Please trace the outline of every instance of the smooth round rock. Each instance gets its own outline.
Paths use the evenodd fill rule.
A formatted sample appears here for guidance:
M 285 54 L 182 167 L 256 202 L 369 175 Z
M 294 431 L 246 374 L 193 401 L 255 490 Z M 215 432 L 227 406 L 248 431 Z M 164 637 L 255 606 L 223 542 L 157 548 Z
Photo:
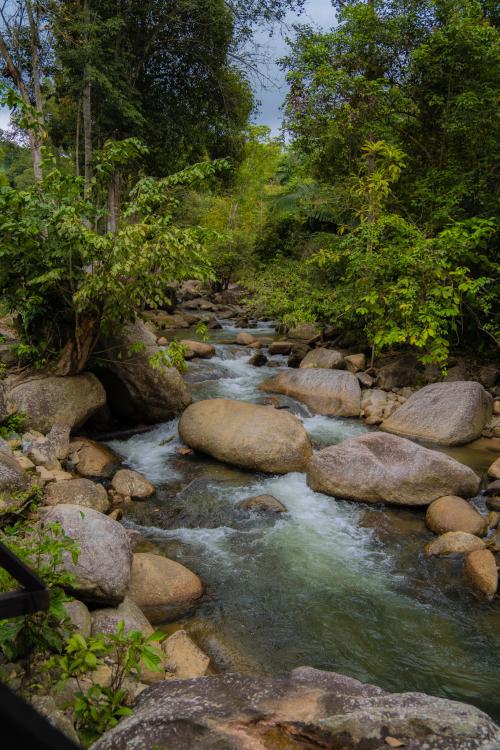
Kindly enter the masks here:
M 500 479 L 500 457 L 499 457 L 492 463 L 488 470 L 488 476 L 493 478 L 494 479 Z
M 299 367 L 303 369 L 315 368 L 324 369 L 345 369 L 345 364 L 343 356 L 340 351 L 319 347 L 308 352 L 301 362 Z
M 358 379 L 352 373 L 339 370 L 312 368 L 297 369 L 285 371 L 263 383 L 261 389 L 267 392 L 280 393 L 289 396 L 305 403 L 317 413 L 329 416 L 342 416 L 346 417 L 359 416 L 361 409 L 361 390 Z
M 85 478 L 76 478 L 70 480 L 58 481 L 48 484 L 45 488 L 44 499 L 45 505 L 56 505 L 63 503 L 83 506 L 88 507 L 103 513 L 106 513 L 109 508 L 109 501 L 107 492 L 103 486 Z
M 162 556 L 149 553 L 135 553 L 133 557 L 132 568 L 127 596 L 140 608 L 148 620 L 152 623 L 160 623 L 178 618 L 188 610 L 203 593 L 203 585 L 199 577 L 181 564 Z
M 498 588 L 498 572 L 495 557 L 490 550 L 485 549 L 474 551 L 467 555 L 464 568 L 465 574 L 474 588 L 489 599 L 494 597 Z
M 236 343 L 242 345 L 247 346 L 255 342 L 257 340 L 251 334 L 243 332 L 240 332 L 236 337 Z
M 426 524 L 433 531 L 438 534 L 443 534 L 450 531 L 459 531 L 478 536 L 482 536 L 487 531 L 487 521 L 472 505 L 462 498 L 452 495 L 441 497 L 430 504 L 426 513 Z
M 67 616 L 76 630 L 85 638 L 89 637 L 91 633 L 91 616 L 89 610 L 85 604 L 77 599 L 65 602 L 63 605 Z
M 141 474 L 135 471 L 127 469 L 122 469 L 117 471 L 112 480 L 112 486 L 115 491 L 122 495 L 131 497 L 135 499 L 146 499 L 152 496 L 155 492 L 155 487 Z
M 286 512 L 287 510 L 284 504 L 279 501 L 278 499 L 271 495 L 265 494 L 262 495 L 252 496 L 240 502 L 237 506 L 239 509 L 251 511 L 269 512 L 278 513 Z
M 196 357 L 201 358 L 212 358 L 215 354 L 215 347 L 211 344 L 206 343 L 193 340 L 182 339 L 180 343 L 186 348 L 185 357 L 187 359 L 191 359 Z
M 480 549 L 484 549 L 486 545 L 482 539 L 470 533 L 458 531 L 450 531 L 443 534 L 426 545 L 424 553 L 428 556 L 456 554 L 465 554 Z

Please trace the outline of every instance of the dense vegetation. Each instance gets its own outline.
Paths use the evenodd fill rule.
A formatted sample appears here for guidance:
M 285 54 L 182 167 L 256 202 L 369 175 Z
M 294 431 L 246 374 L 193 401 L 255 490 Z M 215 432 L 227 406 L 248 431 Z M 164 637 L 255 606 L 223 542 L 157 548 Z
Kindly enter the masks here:
M 5 307 L 17 316 L 24 360 L 56 365 L 61 373 L 83 369 L 103 325 L 128 320 L 141 309 L 167 304 L 169 281 L 195 275 L 220 290 L 235 280 L 247 285 L 257 310 L 287 322 L 314 321 L 346 331 L 375 352 L 403 346 L 416 347 L 424 360 L 445 366 L 451 349 L 486 354 L 498 343 L 497 187 L 499 58 L 498 19 L 494 3 L 469 1 L 351 2 L 338 4 L 335 29 L 323 32 L 299 25 L 282 64 L 290 85 L 285 107 L 286 144 L 247 122 L 253 106 L 247 75 L 253 64 L 249 50 L 252 28 L 278 18 L 298 3 L 166 2 L 115 4 L 74 0 L 50 3 L 5 3 L 3 18 L 4 100 L 15 107 L 18 138 L 1 141 L 1 284 Z M 20 143 L 21 132 L 28 134 L 35 179 L 29 177 L 27 148 Z

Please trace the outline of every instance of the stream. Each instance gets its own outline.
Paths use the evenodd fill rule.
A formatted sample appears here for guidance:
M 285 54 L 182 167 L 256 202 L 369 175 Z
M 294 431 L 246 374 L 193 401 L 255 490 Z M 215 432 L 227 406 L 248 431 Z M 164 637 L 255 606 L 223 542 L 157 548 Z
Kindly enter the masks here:
M 255 673 L 280 673 L 302 665 L 337 671 L 392 691 L 421 691 L 474 704 L 500 720 L 500 607 L 476 599 L 461 576 L 462 560 L 426 558 L 422 548 L 434 536 L 426 530 L 423 511 L 386 508 L 334 499 L 308 489 L 303 473 L 272 476 L 240 470 L 201 456 L 178 456 L 177 419 L 129 439 L 108 443 L 130 467 L 143 473 L 159 488 L 154 500 L 124 505 L 124 524 L 140 531 L 146 540 L 140 549 L 168 555 L 200 574 L 208 589 L 200 605 L 181 621 L 164 627 L 169 633 L 182 626 L 211 657 L 216 669 Z M 280 371 L 275 367 L 256 368 L 249 364 L 251 350 L 229 344 L 240 330 L 225 321 L 223 330 L 211 332 L 217 348 L 216 357 L 191 363 L 185 376 L 196 400 L 219 397 L 264 403 L 270 398 L 258 388 L 262 381 Z M 315 415 L 297 401 L 280 396 L 280 401 L 301 419 L 315 447 L 330 445 L 369 430 L 360 420 L 331 418 Z M 284 503 L 289 512 L 277 516 L 242 512 L 235 507 L 242 498 L 263 493 L 272 494 Z M 458 449 L 446 451 L 482 473 L 493 458 L 482 450 Z M 266 324 L 249 331 L 256 337 L 274 335 L 274 330 Z M 286 358 L 272 357 L 279 366 L 286 366 Z

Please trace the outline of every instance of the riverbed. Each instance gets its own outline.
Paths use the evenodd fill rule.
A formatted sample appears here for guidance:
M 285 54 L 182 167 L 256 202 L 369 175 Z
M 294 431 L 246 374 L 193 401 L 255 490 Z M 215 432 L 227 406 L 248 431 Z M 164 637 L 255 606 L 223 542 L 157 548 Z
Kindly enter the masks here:
M 479 601 L 463 581 L 461 559 L 426 559 L 422 548 L 434 536 L 426 530 L 423 510 L 393 509 L 338 500 L 308 489 L 303 473 L 272 476 L 237 469 L 198 455 L 180 456 L 176 419 L 127 440 L 109 443 L 130 467 L 143 473 L 159 488 L 154 500 L 125 506 L 125 525 L 139 530 L 146 539 L 142 549 L 166 554 L 201 575 L 207 590 L 201 604 L 180 622 L 167 626 L 169 632 L 183 626 L 210 656 L 216 669 L 256 673 L 280 673 L 304 665 L 337 671 L 393 691 L 421 691 L 475 704 L 500 720 L 500 604 Z M 220 397 L 268 404 L 269 396 L 258 389 L 261 383 L 287 365 L 285 358 L 272 357 L 278 367 L 255 367 L 248 363 L 252 351 L 229 343 L 240 330 L 225 321 L 223 330 L 211 332 L 217 350 L 215 358 L 190 363 L 186 376 L 195 400 Z M 295 400 L 280 396 L 280 403 L 301 419 L 315 447 L 330 445 L 370 430 L 361 420 L 329 418 L 312 414 L 309 409 Z M 289 512 L 275 516 L 238 511 L 239 500 L 261 493 L 270 493 L 283 502 Z M 494 458 L 483 450 L 458 449 L 448 452 L 481 473 Z M 272 327 L 265 323 L 250 331 L 255 337 L 275 335 Z

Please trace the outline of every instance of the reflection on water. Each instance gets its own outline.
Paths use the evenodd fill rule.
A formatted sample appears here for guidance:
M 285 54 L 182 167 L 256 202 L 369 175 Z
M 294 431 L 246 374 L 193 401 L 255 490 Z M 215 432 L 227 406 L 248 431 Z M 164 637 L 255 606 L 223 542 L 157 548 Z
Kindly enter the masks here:
M 126 523 L 140 529 L 158 551 L 170 555 L 199 573 L 207 585 L 207 593 L 200 607 L 182 623 L 213 658 L 219 668 L 274 673 L 305 664 L 338 671 L 398 692 L 419 690 L 473 703 L 500 719 L 500 607 L 476 600 L 463 581 L 460 559 L 427 560 L 421 551 L 431 536 L 425 528 L 423 512 L 367 506 L 334 499 L 311 491 L 300 473 L 276 477 L 247 472 L 198 456 L 179 458 L 175 420 L 113 446 L 132 467 L 142 471 L 161 488 L 153 501 L 128 506 Z M 277 369 L 251 367 L 247 356 L 235 357 L 226 346 L 208 363 L 191 364 L 191 369 L 210 367 L 215 376 L 195 386 L 195 398 L 224 397 L 264 402 L 266 395 L 257 389 L 264 378 Z M 366 431 L 360 421 L 313 416 L 304 406 L 283 397 L 279 400 L 300 417 L 314 442 L 325 446 Z M 288 512 L 276 518 L 246 513 L 236 507 L 241 498 L 260 493 L 271 493 L 284 503 Z M 485 464 L 484 454 L 470 451 L 463 458 L 477 467 Z

